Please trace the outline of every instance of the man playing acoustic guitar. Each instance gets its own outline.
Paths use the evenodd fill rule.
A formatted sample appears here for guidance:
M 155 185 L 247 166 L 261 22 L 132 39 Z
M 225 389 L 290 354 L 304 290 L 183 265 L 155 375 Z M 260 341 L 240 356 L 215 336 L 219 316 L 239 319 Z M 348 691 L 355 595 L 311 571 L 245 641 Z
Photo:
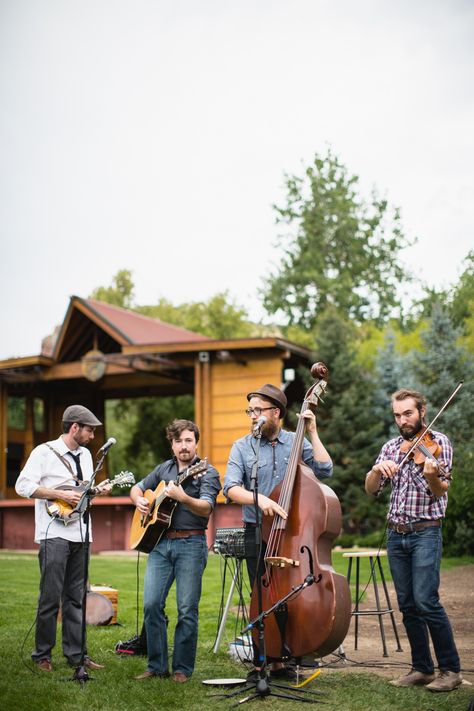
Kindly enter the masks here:
M 198 609 L 201 592 L 203 572 L 206 566 L 208 553 L 205 531 L 221 487 L 218 471 L 212 466 L 202 467 L 207 469 L 202 476 L 191 474 L 199 460 L 197 453 L 199 430 L 194 422 L 177 418 L 167 428 L 167 437 L 171 444 L 173 458 L 159 465 L 129 492 L 140 516 L 146 521 L 153 504 L 145 494 L 158 488 L 159 495 L 174 503 L 171 518 L 162 530 L 157 524 L 157 543 L 149 552 L 144 588 L 144 613 L 147 639 L 148 663 L 147 670 L 135 678 L 139 680 L 169 676 L 169 668 L 165 603 L 172 584 L 176 579 L 176 589 L 178 620 L 175 630 L 172 663 L 172 680 L 179 683 L 186 682 L 194 671 L 198 631 Z M 188 478 L 185 471 L 189 468 L 191 473 Z M 174 483 L 179 479 L 181 484 Z
M 62 648 L 70 666 L 76 667 L 82 659 L 82 604 L 84 589 L 85 556 L 87 548 L 84 541 L 86 528 L 81 515 L 67 523 L 50 515 L 47 506 L 48 500 L 59 499 L 76 507 L 82 496 L 81 481 L 88 482 L 93 474 L 93 463 L 91 455 L 86 447 L 94 438 L 94 429 L 102 424 L 91 411 L 80 405 L 72 405 L 65 409 L 62 419 L 63 434 L 56 440 L 41 444 L 33 450 L 18 478 L 15 487 L 20 496 L 35 499 L 35 542 L 40 545 L 39 558 L 41 573 L 40 591 L 36 623 L 35 650 L 32 654 L 32 659 L 42 671 L 52 672 L 51 653 L 56 641 L 57 620 L 60 602 L 62 606 Z M 87 668 L 97 669 L 103 667 L 86 656 L 83 662 Z M 105 483 L 96 493 L 103 495 L 110 493 L 111 485 Z M 90 527 L 88 539 L 92 540 Z

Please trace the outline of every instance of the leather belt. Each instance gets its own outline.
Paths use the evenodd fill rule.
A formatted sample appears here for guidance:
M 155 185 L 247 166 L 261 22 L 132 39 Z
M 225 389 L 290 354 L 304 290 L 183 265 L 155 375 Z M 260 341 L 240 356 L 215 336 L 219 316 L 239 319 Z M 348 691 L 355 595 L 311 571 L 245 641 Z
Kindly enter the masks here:
M 205 535 L 205 529 L 189 529 L 185 530 L 166 530 L 165 537 L 169 539 L 178 539 L 187 538 L 191 536 L 200 535 Z
M 441 520 L 437 520 L 429 520 L 416 522 L 407 524 L 403 524 L 391 522 L 388 522 L 388 528 L 395 531 L 400 534 L 403 534 L 412 532 L 422 530 L 428 527 L 441 527 Z

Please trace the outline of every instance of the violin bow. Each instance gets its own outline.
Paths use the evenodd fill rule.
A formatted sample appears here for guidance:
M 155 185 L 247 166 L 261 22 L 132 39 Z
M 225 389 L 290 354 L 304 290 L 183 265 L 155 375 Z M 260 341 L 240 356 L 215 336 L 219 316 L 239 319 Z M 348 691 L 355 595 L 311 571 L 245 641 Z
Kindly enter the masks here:
M 427 431 L 429 431 L 432 426 L 456 395 L 463 385 L 464 381 L 461 380 L 455 389 L 451 394 L 447 400 L 437 413 L 430 423 L 425 429 L 415 440 L 411 447 L 408 451 L 405 456 L 399 464 L 398 469 L 402 466 L 416 447 Z

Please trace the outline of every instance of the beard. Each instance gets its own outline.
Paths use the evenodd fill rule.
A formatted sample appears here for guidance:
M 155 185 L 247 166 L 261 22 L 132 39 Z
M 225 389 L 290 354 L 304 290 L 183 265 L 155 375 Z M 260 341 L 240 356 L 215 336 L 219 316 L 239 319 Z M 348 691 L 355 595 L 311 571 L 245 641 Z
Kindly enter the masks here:
M 73 439 L 78 446 L 82 446 L 87 445 L 90 439 L 90 435 L 84 434 L 80 431 L 73 435 Z
M 262 426 L 260 431 L 262 436 L 269 440 L 273 440 L 280 430 L 279 424 L 274 424 L 276 423 L 267 420 Z M 253 430 L 253 426 L 251 425 L 250 431 L 255 437 L 255 434 Z
M 421 415 L 419 415 L 418 421 L 412 425 L 407 425 L 399 426 L 398 428 L 401 435 L 405 440 L 411 440 L 416 437 L 417 434 L 422 430 L 423 426 Z
M 178 453 L 177 459 L 182 462 L 188 462 L 192 457 L 192 453 L 188 451 L 182 451 Z

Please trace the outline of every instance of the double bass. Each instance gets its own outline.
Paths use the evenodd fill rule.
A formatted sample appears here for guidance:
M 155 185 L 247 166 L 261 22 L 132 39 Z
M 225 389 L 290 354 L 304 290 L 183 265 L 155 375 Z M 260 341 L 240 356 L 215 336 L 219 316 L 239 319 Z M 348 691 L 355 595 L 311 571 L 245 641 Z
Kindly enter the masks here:
M 314 472 L 302 460 L 303 441 L 305 432 L 304 418 L 300 416 L 284 480 L 269 495 L 289 514 L 286 520 L 276 514 L 271 521 L 264 518 L 262 535 L 266 545 L 264 560 L 265 571 L 261 579 L 262 611 L 270 610 L 281 599 L 287 600 L 265 618 L 264 628 L 265 650 L 269 657 L 285 659 L 291 657 L 299 658 L 312 653 L 323 656 L 332 652 L 340 646 L 348 631 L 351 614 L 351 600 L 347 579 L 334 571 L 331 561 L 332 542 L 340 533 L 342 520 L 340 503 L 334 491 L 316 479 Z M 311 369 L 311 375 L 317 380 L 307 392 L 301 408 L 301 414 L 308 409 L 315 409 L 327 386 L 328 368 L 322 363 L 315 363 Z M 251 619 L 259 617 L 257 579 L 253 588 L 250 610 Z M 308 579 L 313 581 L 292 596 L 288 595 Z M 251 629 L 254 641 L 258 646 L 258 627 Z

